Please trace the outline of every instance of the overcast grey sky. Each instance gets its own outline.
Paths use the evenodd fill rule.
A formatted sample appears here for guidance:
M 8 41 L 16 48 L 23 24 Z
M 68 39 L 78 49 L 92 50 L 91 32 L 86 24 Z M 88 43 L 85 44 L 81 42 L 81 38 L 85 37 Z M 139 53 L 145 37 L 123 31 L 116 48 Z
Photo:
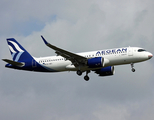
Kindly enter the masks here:
M 100 77 L 92 72 L 89 74 L 90 78 L 89 82 L 84 81 L 82 77 L 77 76 L 75 72 L 51 73 L 37 73 L 13 70 L 5 68 L 5 63 L 1 60 L 0 65 L 0 120 L 73 120 L 83 120 L 87 119 L 92 120 L 100 120 L 104 119 L 113 120 L 153 120 L 154 116 L 153 112 L 154 110 L 154 81 L 153 77 L 154 73 L 154 60 L 152 59 L 142 63 L 135 64 L 136 73 L 132 73 L 130 65 L 118 66 L 115 67 L 116 74 L 110 77 Z M 33 56 L 39 57 L 55 55 L 54 51 L 45 46 L 39 35 L 43 35 L 52 44 L 73 52 L 78 52 L 94 50 L 127 46 L 135 46 L 142 47 L 154 54 L 154 13 L 154 0 L 78 0 L 74 1 L 70 0 L 36 0 L 38 1 L 30 0 L 22 1 L 24 0 L 1 0 L 0 3 L 0 49 L 0 57 L 12 59 L 5 38 L 12 37 L 16 38 Z

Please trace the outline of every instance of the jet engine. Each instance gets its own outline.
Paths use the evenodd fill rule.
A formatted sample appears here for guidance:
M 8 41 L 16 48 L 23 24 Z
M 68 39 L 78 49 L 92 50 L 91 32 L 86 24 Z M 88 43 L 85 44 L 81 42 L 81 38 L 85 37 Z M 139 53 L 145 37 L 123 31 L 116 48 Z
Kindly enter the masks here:
M 103 67 L 103 63 L 104 59 L 101 57 L 98 57 L 89 59 L 88 58 L 87 65 L 91 68 Z
M 89 67 L 90 68 L 94 68 L 103 67 L 109 63 L 109 60 L 105 58 L 101 57 L 94 57 L 96 58 L 91 58 L 87 60 L 87 64 Z
M 107 66 L 109 67 L 105 67 L 100 69 L 95 70 L 95 73 L 99 74 L 99 76 L 107 76 L 114 75 L 115 71 L 114 70 L 114 66 Z

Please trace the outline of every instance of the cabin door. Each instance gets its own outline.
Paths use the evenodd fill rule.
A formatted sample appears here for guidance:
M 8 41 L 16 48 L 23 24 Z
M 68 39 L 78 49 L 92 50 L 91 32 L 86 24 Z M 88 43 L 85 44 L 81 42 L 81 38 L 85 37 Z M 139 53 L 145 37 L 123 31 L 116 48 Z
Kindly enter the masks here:
M 128 54 L 128 56 L 133 56 L 133 48 L 129 47 Z
M 35 60 L 33 58 L 32 62 L 32 66 L 33 68 L 38 66 L 37 65 L 37 64 Z

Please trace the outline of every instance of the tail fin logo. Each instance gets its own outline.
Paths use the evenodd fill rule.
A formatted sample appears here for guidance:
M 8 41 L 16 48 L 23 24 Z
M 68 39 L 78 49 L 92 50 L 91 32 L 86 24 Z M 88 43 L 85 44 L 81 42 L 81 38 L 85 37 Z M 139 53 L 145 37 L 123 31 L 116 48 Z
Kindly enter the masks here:
M 18 44 L 12 41 L 8 40 L 8 43 L 12 43 L 8 45 L 11 52 L 12 57 L 14 61 L 18 61 L 19 60 L 21 55 L 22 55 L 24 51 L 20 48 Z

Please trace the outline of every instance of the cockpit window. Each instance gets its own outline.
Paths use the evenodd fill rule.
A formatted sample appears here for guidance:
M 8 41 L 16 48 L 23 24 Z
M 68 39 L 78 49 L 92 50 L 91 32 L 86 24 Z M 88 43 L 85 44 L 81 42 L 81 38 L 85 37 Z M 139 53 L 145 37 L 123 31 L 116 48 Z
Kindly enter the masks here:
M 142 49 L 138 49 L 138 52 L 142 52 L 147 50 Z

